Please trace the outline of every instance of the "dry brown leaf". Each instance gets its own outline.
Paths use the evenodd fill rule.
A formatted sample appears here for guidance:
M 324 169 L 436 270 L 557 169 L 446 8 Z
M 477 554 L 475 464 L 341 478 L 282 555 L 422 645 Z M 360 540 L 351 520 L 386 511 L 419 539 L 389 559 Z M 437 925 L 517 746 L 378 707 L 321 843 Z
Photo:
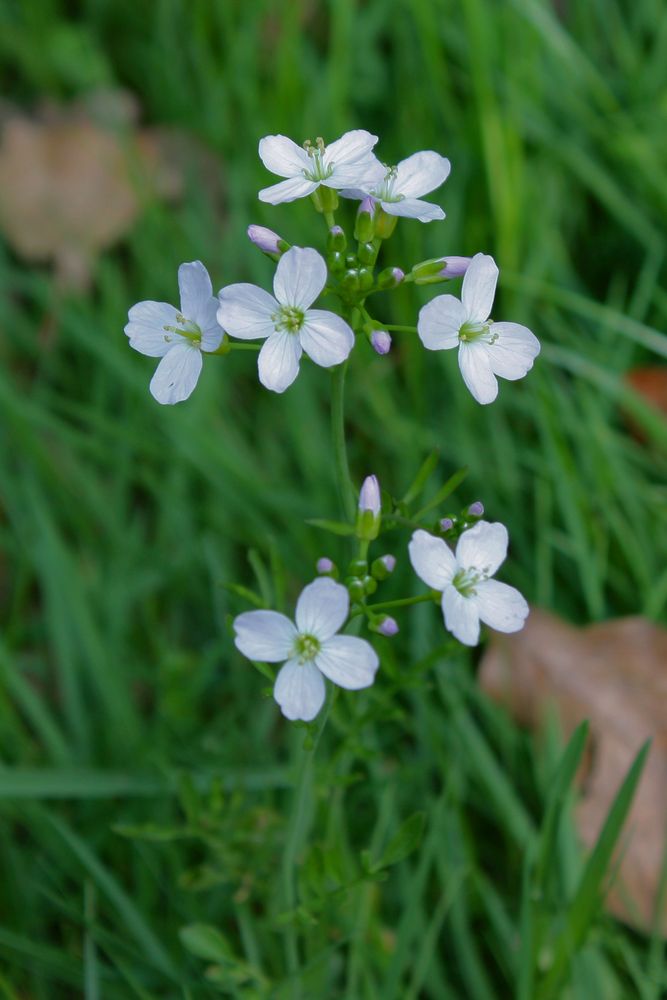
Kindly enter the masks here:
M 638 616 L 577 628 L 544 611 L 533 609 L 524 630 L 512 636 L 495 636 L 481 663 L 480 684 L 491 697 L 507 706 L 520 723 L 538 728 L 550 708 L 555 709 L 566 736 L 582 721 L 589 719 L 592 748 L 576 818 L 581 838 L 588 848 L 594 844 L 619 786 L 641 745 L 651 736 L 653 743 L 627 823 L 618 876 L 608 896 L 608 907 L 617 917 L 643 930 L 651 929 L 667 831 L 667 630 Z M 667 908 L 660 914 L 663 933 L 667 934 Z

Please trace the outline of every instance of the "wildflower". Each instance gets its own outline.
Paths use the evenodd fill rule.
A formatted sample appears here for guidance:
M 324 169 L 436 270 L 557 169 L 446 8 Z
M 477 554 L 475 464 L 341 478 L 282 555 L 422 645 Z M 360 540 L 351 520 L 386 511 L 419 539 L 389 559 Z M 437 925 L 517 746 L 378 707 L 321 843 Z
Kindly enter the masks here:
M 369 195 L 379 202 L 384 212 L 390 215 L 414 218 L 422 222 L 444 219 L 446 214 L 440 207 L 421 200 L 421 196 L 430 192 L 441 185 L 448 177 L 451 167 L 449 160 L 434 151 L 423 151 L 414 154 L 393 167 L 386 169 L 385 176 L 371 186 L 355 185 L 353 190 L 347 189 L 341 192 L 344 197 L 359 198 Z
M 379 138 L 363 130 L 352 130 L 327 146 L 320 137 L 314 146 L 309 140 L 301 147 L 284 135 L 274 135 L 263 138 L 259 144 L 259 155 L 266 168 L 273 173 L 287 179 L 259 192 L 259 200 L 273 204 L 288 202 L 311 195 L 321 185 L 335 190 L 372 184 L 383 176 L 384 168 L 371 151 Z
M 268 662 L 286 661 L 277 676 L 274 688 L 274 697 L 287 719 L 309 721 L 319 713 L 325 698 L 324 676 L 340 687 L 352 690 L 361 689 L 372 685 L 379 663 L 377 654 L 367 641 L 354 636 L 337 634 L 347 619 L 349 608 L 349 596 L 346 588 L 330 579 L 322 577 L 306 586 L 299 597 L 296 608 L 296 627 L 285 615 L 272 611 L 252 611 L 241 614 L 234 621 L 236 647 L 248 658 Z
M 223 332 L 216 319 L 217 299 L 213 296 L 211 282 L 207 270 L 200 261 L 181 264 L 178 273 L 181 306 L 180 311 L 167 303 L 148 301 L 137 303 L 129 311 L 125 332 L 129 339 L 130 346 L 144 355 L 161 358 L 150 384 L 150 390 L 155 399 L 161 404 L 174 404 L 188 398 L 196 386 L 202 367 L 202 352 L 215 352 L 223 339 Z
M 410 560 L 417 575 L 432 588 L 442 592 L 442 607 L 446 628 L 463 644 L 473 646 L 479 641 L 479 621 L 500 632 L 510 633 L 521 630 L 529 611 L 527 602 L 515 588 L 491 579 L 506 557 L 508 538 L 507 531 L 503 524 L 480 521 L 473 527 L 465 531 L 460 537 L 454 554 L 444 540 L 433 536 L 422 529 L 415 531 L 409 544 Z
M 324 260 L 314 249 L 293 247 L 280 257 L 274 277 L 274 296 L 256 286 L 245 283 L 233 284 L 221 290 L 219 296 L 218 321 L 230 336 L 242 339 L 266 339 L 258 358 L 259 379 L 266 388 L 281 393 L 291 385 L 299 371 L 299 363 L 303 350 L 318 366 L 327 367 L 339 364 L 347 358 L 354 345 L 354 333 L 347 323 L 334 313 L 309 308 L 327 283 L 327 269 Z
M 481 404 L 488 404 L 496 398 L 498 390 L 496 375 L 514 381 L 527 374 L 540 350 L 539 341 L 529 329 L 516 323 L 494 322 L 489 318 L 499 271 L 491 256 L 479 253 L 471 261 L 463 281 L 461 300 L 452 295 L 439 295 L 419 311 L 418 334 L 425 347 L 430 350 L 446 350 L 459 347 L 459 366 L 466 385 L 475 399 Z
M 387 331 L 381 330 L 374 330 L 371 335 L 370 340 L 371 345 L 377 354 L 382 355 L 386 355 L 390 351 L 392 343 L 391 335 Z

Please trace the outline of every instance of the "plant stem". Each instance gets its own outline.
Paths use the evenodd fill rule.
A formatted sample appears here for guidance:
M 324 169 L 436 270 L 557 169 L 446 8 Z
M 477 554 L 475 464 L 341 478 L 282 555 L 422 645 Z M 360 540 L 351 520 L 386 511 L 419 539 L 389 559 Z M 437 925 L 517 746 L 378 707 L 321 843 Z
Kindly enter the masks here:
M 324 217 L 326 222 L 329 229 L 333 228 L 335 225 L 335 216 L 333 212 L 324 212 Z
M 347 361 L 333 369 L 332 376 L 332 396 L 331 400 L 332 414 L 332 434 L 334 458 L 334 464 L 340 500 L 345 518 L 351 522 L 354 518 L 355 508 L 355 493 L 350 474 L 347 453 L 345 433 L 344 396 L 345 377 L 347 365 Z
M 412 326 L 382 324 L 382 329 L 389 331 L 401 332 L 405 332 L 416 333 L 418 328 Z
M 427 594 L 415 597 L 399 599 L 395 600 L 367 605 L 365 610 L 371 611 L 382 610 L 400 607 L 410 606 L 416 604 L 434 600 L 439 596 L 435 591 Z

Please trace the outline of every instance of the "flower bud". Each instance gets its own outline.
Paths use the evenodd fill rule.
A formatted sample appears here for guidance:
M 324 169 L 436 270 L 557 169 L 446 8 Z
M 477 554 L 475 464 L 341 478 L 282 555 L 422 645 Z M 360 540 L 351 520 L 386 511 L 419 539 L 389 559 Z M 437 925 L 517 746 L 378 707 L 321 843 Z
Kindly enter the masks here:
M 472 259 L 471 257 L 457 256 L 449 256 L 442 259 L 443 266 L 442 271 L 443 277 L 447 279 L 452 279 L 464 276 Z
M 362 243 L 359 243 L 357 254 L 359 260 L 362 264 L 369 265 L 374 265 L 376 260 L 378 251 L 373 242 L 366 242 Z
M 327 249 L 332 252 L 344 252 L 347 245 L 346 236 L 341 226 L 337 225 L 330 228 L 327 240 Z
M 482 517 L 484 513 L 484 507 L 482 501 L 476 501 L 469 506 L 467 510 L 467 515 L 474 517 Z
M 258 247 L 264 253 L 271 256 L 279 256 L 291 247 L 290 245 L 277 234 L 268 228 L 253 224 L 247 228 L 247 234 L 252 243 Z
M 376 475 L 370 475 L 364 481 L 360 490 L 356 529 L 357 538 L 368 541 L 375 539 L 378 535 L 381 519 L 381 500 L 379 484 Z
M 398 267 L 388 267 L 378 274 L 377 285 L 379 289 L 386 290 L 393 288 L 400 284 L 404 279 L 405 275 L 402 269 Z
M 330 558 L 326 557 L 321 557 L 317 560 L 316 567 L 318 574 L 326 574 L 331 573 L 334 568 L 334 564 Z
M 389 616 L 385 616 L 379 624 L 377 625 L 375 630 L 380 634 L 387 637 L 392 637 L 399 632 L 399 627 L 395 619 Z
M 382 581 L 388 578 L 394 570 L 396 563 L 395 557 L 391 554 L 387 554 L 373 561 L 371 568 L 371 573 L 377 580 Z
M 355 239 L 362 243 L 370 243 L 375 234 L 373 221 L 375 210 L 375 200 L 370 196 L 366 196 L 359 206 L 355 223 L 354 235 Z
M 358 272 L 360 291 L 365 292 L 371 289 L 374 283 L 374 278 L 372 269 L 368 267 L 361 267 Z
M 471 258 L 465 257 L 452 256 L 428 259 L 413 266 L 411 273 L 414 284 L 421 285 L 436 283 L 462 276 L 466 273 Z
M 452 518 L 447 517 L 440 520 L 439 525 L 441 531 L 446 532 L 450 530 L 454 527 L 454 522 Z
M 391 335 L 387 331 L 381 330 L 374 330 L 371 335 L 370 342 L 374 350 L 380 355 L 385 355 L 390 352 L 392 341 Z

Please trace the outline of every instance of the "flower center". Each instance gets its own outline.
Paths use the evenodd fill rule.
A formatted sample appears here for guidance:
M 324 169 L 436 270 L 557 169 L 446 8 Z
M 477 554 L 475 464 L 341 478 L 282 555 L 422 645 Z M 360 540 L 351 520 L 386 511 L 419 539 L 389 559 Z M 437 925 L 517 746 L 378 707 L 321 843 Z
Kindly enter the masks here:
M 311 140 L 304 141 L 304 147 L 311 161 L 311 167 L 307 170 L 303 169 L 303 174 L 306 179 L 313 181 L 321 181 L 330 177 L 334 169 L 334 164 L 325 165 L 324 161 L 325 145 L 321 136 L 316 139 L 316 146 L 313 146 Z
M 294 646 L 292 655 L 299 659 L 299 663 L 302 664 L 313 660 L 321 648 L 321 644 L 317 638 L 310 634 L 299 634 L 296 639 Z
M 167 333 L 174 333 L 188 340 L 194 345 L 200 346 L 202 338 L 202 332 L 199 325 L 190 320 L 186 319 L 182 314 L 178 313 L 176 319 L 179 326 L 174 326 L 164 325 L 163 328 Z M 175 338 L 166 334 L 164 338 L 167 343 L 173 342 Z
M 476 322 L 467 322 L 462 325 L 459 331 L 459 341 L 468 343 L 481 340 L 489 344 L 493 344 L 498 340 L 499 333 L 491 333 L 492 320 L 488 320 L 486 323 Z
M 404 200 L 404 195 L 398 193 L 394 193 L 394 187 L 397 177 L 397 166 L 387 167 L 387 172 L 384 179 L 377 189 L 371 193 L 379 200 L 391 203 L 399 202 Z
M 461 569 L 455 575 L 452 581 L 453 586 L 457 589 L 462 596 L 469 597 L 474 596 L 476 592 L 476 584 L 486 578 L 484 574 L 479 572 L 474 569 Z
M 271 317 L 278 331 L 285 331 L 291 333 L 297 333 L 303 325 L 305 317 L 303 311 L 293 306 L 282 306 L 279 311 Z

